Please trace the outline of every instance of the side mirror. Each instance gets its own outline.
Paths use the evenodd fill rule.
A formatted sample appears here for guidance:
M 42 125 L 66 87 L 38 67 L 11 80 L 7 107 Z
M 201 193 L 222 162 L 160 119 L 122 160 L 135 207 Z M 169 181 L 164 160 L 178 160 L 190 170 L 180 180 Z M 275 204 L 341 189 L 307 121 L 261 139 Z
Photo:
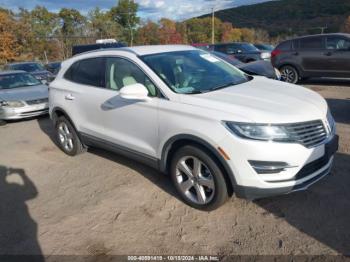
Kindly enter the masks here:
M 119 92 L 121 98 L 122 97 L 124 99 L 133 100 L 146 101 L 150 99 L 148 96 L 148 92 L 149 93 L 147 89 L 143 84 L 138 83 L 126 86 L 122 87 Z

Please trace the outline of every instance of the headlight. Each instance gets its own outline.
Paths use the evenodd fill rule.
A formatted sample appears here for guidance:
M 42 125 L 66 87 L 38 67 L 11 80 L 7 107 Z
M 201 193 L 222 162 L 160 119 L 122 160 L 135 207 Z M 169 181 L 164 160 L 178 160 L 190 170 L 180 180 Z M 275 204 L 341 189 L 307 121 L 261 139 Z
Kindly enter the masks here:
M 271 53 L 266 52 L 262 52 L 264 53 L 261 53 L 261 58 L 263 59 L 267 59 L 271 58 Z
M 24 103 L 20 101 L 1 101 L 0 104 L 0 106 L 7 107 L 23 107 L 24 105 Z
M 280 141 L 287 142 L 291 140 L 288 133 L 283 126 L 276 125 L 262 124 L 243 123 L 229 122 L 224 122 L 227 128 L 235 134 L 243 138 L 258 140 L 269 141 Z
M 336 126 L 335 121 L 329 109 L 328 108 L 327 115 L 327 119 L 329 126 L 330 131 L 329 129 L 329 131 L 331 134 L 336 132 L 335 131 Z

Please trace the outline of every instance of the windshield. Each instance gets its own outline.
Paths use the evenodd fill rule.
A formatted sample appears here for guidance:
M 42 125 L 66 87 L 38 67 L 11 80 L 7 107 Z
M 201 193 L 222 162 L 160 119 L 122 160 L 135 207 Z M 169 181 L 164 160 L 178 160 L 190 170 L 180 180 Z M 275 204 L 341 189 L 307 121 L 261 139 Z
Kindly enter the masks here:
M 246 52 L 252 52 L 259 51 L 259 49 L 258 49 L 252 44 L 240 44 L 240 49 Z
M 42 84 L 36 78 L 29 74 L 25 73 L 20 73 L 22 74 L 16 74 L 0 75 L 0 90 L 3 89 L 11 89 L 15 88 L 32 86 Z
M 218 58 L 204 51 L 198 50 L 192 50 L 188 51 L 182 51 L 147 55 L 140 58 L 175 92 L 190 94 L 207 92 L 237 84 L 243 83 L 249 81 L 248 76 L 241 71 Z
M 271 45 L 265 44 L 259 44 L 255 45 L 258 49 L 267 51 L 271 51 L 275 48 Z
M 43 66 L 37 63 L 27 63 L 25 64 L 17 64 L 11 65 L 11 69 L 16 70 L 22 70 L 28 72 L 33 72 L 45 70 Z

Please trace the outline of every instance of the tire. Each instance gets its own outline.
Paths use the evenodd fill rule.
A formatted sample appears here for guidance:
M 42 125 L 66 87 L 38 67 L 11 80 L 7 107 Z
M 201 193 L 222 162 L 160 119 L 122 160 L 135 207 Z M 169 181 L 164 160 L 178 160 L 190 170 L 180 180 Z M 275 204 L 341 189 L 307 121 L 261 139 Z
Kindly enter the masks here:
M 0 120 L 0 126 L 5 126 L 7 124 L 6 121 L 2 120 Z
M 171 162 L 170 175 L 177 191 L 185 203 L 186 203 L 190 206 L 200 210 L 208 211 L 215 210 L 225 203 L 228 197 L 228 191 L 224 176 L 216 161 L 203 149 L 192 145 L 188 145 L 181 148 L 175 153 Z M 199 167 L 200 172 L 194 172 L 195 166 Z
M 64 117 L 65 116 L 60 116 L 57 120 L 55 128 L 56 128 L 56 130 L 57 142 L 61 150 L 68 155 L 73 156 L 77 155 L 86 151 L 86 148 L 82 143 L 75 129 L 69 120 Z
M 284 81 L 288 83 L 296 84 L 299 80 L 299 75 L 298 71 L 295 67 L 288 65 L 284 66 L 283 66 L 279 69 L 281 73 L 281 77 L 282 81 Z

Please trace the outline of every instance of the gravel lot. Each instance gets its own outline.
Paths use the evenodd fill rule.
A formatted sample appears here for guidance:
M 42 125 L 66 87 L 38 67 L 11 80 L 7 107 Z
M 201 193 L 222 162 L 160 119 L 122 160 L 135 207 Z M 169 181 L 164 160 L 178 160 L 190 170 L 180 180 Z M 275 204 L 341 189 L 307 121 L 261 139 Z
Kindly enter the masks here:
M 315 255 L 338 254 L 350 254 L 350 81 L 327 81 L 305 82 L 304 85 L 322 94 L 328 101 L 336 120 L 341 143 L 332 174 L 313 186 L 307 191 L 251 202 L 235 198 L 230 199 L 224 206 L 216 211 L 208 213 L 191 209 L 179 200 L 170 182 L 169 178 L 148 167 L 117 155 L 96 149 L 74 158 L 68 157 L 58 149 L 52 139 L 54 130 L 48 117 L 10 123 L 0 128 L 0 254 L 88 255 L 121 254 L 135 255 L 140 254 L 208 254 L 224 256 L 231 254 L 311 254 Z

